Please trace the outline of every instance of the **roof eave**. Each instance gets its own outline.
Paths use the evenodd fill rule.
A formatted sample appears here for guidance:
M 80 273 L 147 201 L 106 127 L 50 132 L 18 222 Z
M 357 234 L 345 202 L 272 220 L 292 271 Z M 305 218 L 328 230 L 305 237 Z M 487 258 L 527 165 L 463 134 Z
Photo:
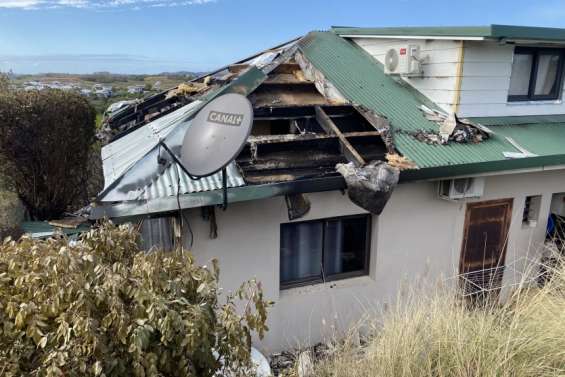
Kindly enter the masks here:
M 171 212 L 183 209 L 195 208 L 218 205 L 223 203 L 223 190 L 215 190 L 182 195 L 178 197 L 172 196 L 143 201 L 136 200 L 113 203 L 99 203 L 91 210 L 90 219 L 95 220 L 107 217 L 110 218 L 140 216 L 150 214 Z M 337 176 L 267 184 L 242 186 L 228 189 L 228 203 L 233 203 L 270 198 L 290 194 L 339 190 L 346 189 L 344 178 Z
M 462 40 L 499 40 L 533 42 L 546 43 L 565 43 L 565 29 L 557 28 L 504 25 L 494 24 L 486 26 L 467 26 L 445 27 L 406 27 L 372 28 L 338 27 L 333 27 L 332 31 L 342 37 L 353 38 L 379 38 L 402 39 L 439 39 Z
M 344 38 L 356 38 L 379 39 L 403 39 L 426 40 L 433 40 L 431 39 L 440 40 L 462 40 L 481 41 L 489 39 L 485 37 L 475 37 L 471 36 L 467 37 L 461 36 L 444 36 L 422 35 L 386 35 L 364 34 L 340 34 L 338 35 Z
M 446 179 L 458 177 L 517 174 L 549 170 L 565 169 L 565 155 L 555 155 L 519 159 L 503 160 L 469 164 L 445 166 L 415 170 L 406 170 L 401 173 L 400 183 Z M 218 190 L 181 195 L 178 199 L 174 196 L 143 201 L 127 201 L 115 203 L 100 203 L 92 209 L 90 219 L 95 220 L 102 218 L 125 218 L 178 211 L 180 209 L 186 209 L 223 204 L 223 190 Z M 265 199 L 291 194 L 320 192 L 342 190 L 346 188 L 345 180 L 340 176 L 317 178 L 278 183 L 237 187 L 228 189 L 228 203 L 234 203 Z

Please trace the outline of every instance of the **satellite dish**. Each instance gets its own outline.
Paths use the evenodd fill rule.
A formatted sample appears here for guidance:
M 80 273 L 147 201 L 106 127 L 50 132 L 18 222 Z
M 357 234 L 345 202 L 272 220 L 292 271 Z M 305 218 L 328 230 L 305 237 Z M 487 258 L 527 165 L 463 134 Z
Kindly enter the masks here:
M 197 177 L 203 177 L 211 175 L 223 169 L 236 158 L 243 148 L 251 131 L 253 120 L 253 111 L 251 103 L 245 96 L 238 94 L 226 94 L 215 99 L 202 108 L 193 120 L 191 125 L 185 133 L 181 151 L 181 163 L 191 175 Z

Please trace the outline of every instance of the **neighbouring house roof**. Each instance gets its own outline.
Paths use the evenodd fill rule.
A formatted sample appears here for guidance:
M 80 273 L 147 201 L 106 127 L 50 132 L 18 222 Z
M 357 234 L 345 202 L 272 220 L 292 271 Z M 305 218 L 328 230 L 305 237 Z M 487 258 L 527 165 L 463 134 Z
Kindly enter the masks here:
M 381 64 L 353 42 L 335 32 L 312 32 L 297 41 L 258 54 L 244 64 L 236 63 L 237 74 L 230 76 L 230 80 L 197 97 L 194 101 L 145 124 L 141 124 L 103 148 L 102 156 L 104 165 L 105 187 L 98 199 L 98 203 L 113 209 L 98 211 L 94 217 L 109 216 L 130 216 L 146 213 L 178 210 L 178 202 L 184 208 L 218 204 L 222 201 L 220 174 L 197 181 L 192 180 L 173 163 L 163 166 L 158 163 L 162 155 L 158 140 L 164 140 L 174 152 L 178 153 L 186 129 L 191 125 L 192 117 L 211 100 L 222 94 L 233 92 L 249 95 L 263 84 L 279 85 L 268 76 L 278 65 L 299 53 L 314 67 L 317 75 L 323 75 L 323 82 L 316 82 L 316 87 L 323 86 L 323 92 L 329 87 L 354 105 L 360 105 L 389 121 L 394 146 L 398 152 L 416 164 L 419 169 L 402 171 L 401 180 L 429 179 L 550 165 L 565 164 L 565 131 L 565 115 L 491 118 L 477 118 L 472 120 L 490 127 L 494 134 L 481 143 L 450 143 L 446 145 L 431 145 L 416 139 L 413 134 L 422 130 L 438 132 L 439 124 L 426 118 L 421 109 L 423 105 L 433 109 L 439 108 L 407 84 L 385 73 Z M 295 193 L 343 189 L 345 185 L 342 176 L 329 174 L 270 183 L 255 184 L 241 173 L 241 167 L 234 162 L 228 168 L 229 202 L 244 201 Z M 524 150 L 537 157 L 507 159 L 504 152 L 518 153 Z M 261 93 L 268 109 L 270 105 L 269 89 Z
M 559 42 L 565 42 L 565 29 L 559 28 L 537 27 L 505 25 L 492 24 L 484 26 L 457 26 L 435 27 L 393 27 L 375 28 L 353 27 L 333 27 L 332 31 L 341 36 L 395 36 L 432 37 L 461 39 L 489 39 L 498 40 L 502 39 L 519 40 L 529 40 Z

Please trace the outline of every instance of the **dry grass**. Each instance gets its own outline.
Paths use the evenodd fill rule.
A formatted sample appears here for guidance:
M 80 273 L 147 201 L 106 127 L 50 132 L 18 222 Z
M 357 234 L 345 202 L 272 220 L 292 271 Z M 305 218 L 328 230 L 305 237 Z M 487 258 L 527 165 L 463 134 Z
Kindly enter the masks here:
M 565 260 L 555 270 L 554 278 L 543 288 L 524 288 L 504 305 L 492 305 L 488 308 L 469 310 L 460 299 L 444 292 L 433 295 L 413 293 L 394 308 L 386 313 L 382 322 L 378 323 L 369 322 L 369 332 L 366 346 L 355 346 L 354 337 L 340 343 L 336 352 L 328 358 L 316 361 L 314 376 L 329 377 L 486 377 L 565 376 Z

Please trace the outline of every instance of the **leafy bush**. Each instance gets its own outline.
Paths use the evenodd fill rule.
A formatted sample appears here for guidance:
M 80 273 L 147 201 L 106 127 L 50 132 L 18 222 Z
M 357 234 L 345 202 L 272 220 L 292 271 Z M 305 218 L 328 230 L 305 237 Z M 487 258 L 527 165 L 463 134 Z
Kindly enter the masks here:
M 85 99 L 77 94 L 56 90 L 30 91 L 20 91 L 2 90 L 0 94 L 0 174 L 4 174 L 13 185 L 32 218 L 40 220 L 58 218 L 74 204 L 84 205 L 88 202 L 87 185 L 89 174 L 88 162 L 95 134 L 95 112 Z
M 25 237 L 19 241 L 6 240 L 0 248 L 0 376 L 212 376 L 219 371 L 224 375 L 229 371 L 234 376 L 246 375 L 245 371 L 250 365 L 251 332 L 257 332 L 261 338 L 266 330 L 266 313 L 270 303 L 264 301 L 260 287 L 252 281 L 246 283 L 234 294 L 227 295 L 225 303 L 219 303 L 218 266 L 214 261 L 210 269 L 196 265 L 191 254 L 182 251 L 145 253 L 139 252 L 137 234 L 131 227 L 105 223 L 97 230 L 90 231 L 73 246 L 65 239 L 37 241 Z M 246 305 L 242 314 L 238 310 L 238 304 Z

